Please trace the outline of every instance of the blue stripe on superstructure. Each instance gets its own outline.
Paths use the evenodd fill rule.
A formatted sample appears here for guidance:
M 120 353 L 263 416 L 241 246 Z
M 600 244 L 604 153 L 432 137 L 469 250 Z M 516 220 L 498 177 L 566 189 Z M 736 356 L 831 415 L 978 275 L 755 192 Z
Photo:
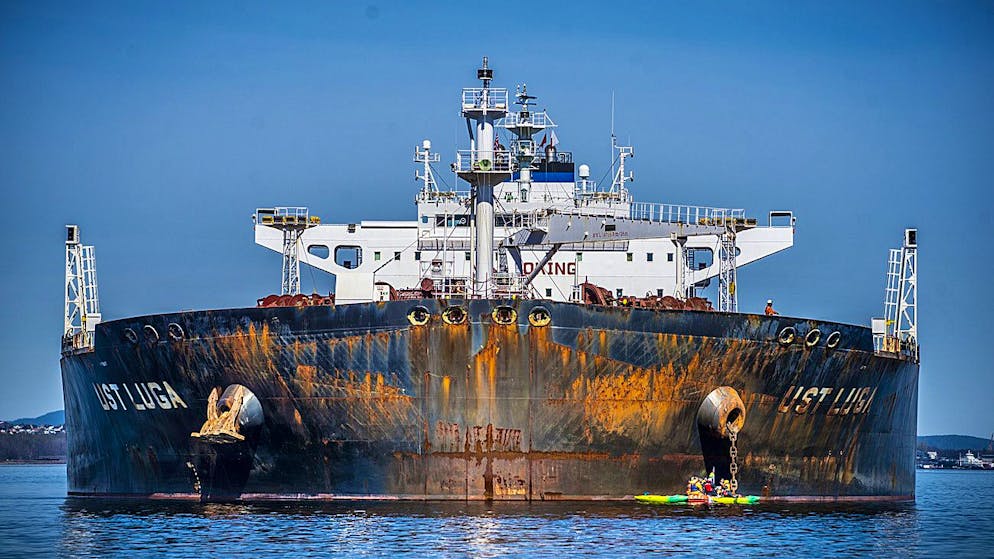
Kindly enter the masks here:
M 532 172 L 532 182 L 575 182 L 575 178 L 574 173 L 570 172 Z M 516 182 L 519 178 L 519 173 L 513 173 L 511 180 Z

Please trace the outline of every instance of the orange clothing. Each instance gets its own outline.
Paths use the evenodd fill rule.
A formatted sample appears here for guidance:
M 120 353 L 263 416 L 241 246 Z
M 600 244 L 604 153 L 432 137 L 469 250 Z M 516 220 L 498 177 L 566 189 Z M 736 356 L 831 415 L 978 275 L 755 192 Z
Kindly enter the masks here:
M 768 304 L 766 307 L 765 312 L 766 315 L 770 316 L 774 315 L 778 315 L 779 313 L 774 310 L 772 304 Z

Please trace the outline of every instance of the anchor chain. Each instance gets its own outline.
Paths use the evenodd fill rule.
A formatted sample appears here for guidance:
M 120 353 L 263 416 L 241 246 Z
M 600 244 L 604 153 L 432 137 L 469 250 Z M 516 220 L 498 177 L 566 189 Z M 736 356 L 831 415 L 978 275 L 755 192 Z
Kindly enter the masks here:
M 729 453 L 731 461 L 729 467 L 730 475 L 731 473 L 730 487 L 732 491 L 737 493 L 738 487 L 738 482 L 737 478 L 738 468 L 737 462 L 738 452 L 736 444 L 738 435 L 736 427 L 730 422 L 726 424 L 728 430 L 730 445 Z

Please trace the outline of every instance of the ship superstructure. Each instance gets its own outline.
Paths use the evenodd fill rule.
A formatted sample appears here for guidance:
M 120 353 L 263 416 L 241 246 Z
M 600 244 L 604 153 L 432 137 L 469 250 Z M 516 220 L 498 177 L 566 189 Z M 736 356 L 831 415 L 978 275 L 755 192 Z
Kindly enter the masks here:
M 616 167 L 610 185 L 597 185 L 587 164 L 575 165 L 572 152 L 562 150 L 551 116 L 532 107 L 535 99 L 522 84 L 512 97 L 507 89 L 492 87 L 493 72 L 485 60 L 478 72 L 483 87 L 463 88 L 459 103 L 470 133 L 469 149 L 458 151 L 450 170 L 470 186 L 470 190 L 440 189 L 433 164 L 441 160 L 427 139 L 414 151 L 420 188 L 415 198 L 418 219 L 411 221 L 364 221 L 348 224 L 323 224 L 305 229 L 299 236 L 300 261 L 334 275 L 337 302 L 345 303 L 388 300 L 392 289 L 414 288 L 429 278 L 437 297 L 478 298 L 500 295 L 583 302 L 580 285 L 589 281 L 609 290 L 614 297 L 674 297 L 681 300 L 695 296 L 714 280 L 719 282 L 718 310 L 736 310 L 736 269 L 792 246 L 795 222 L 791 211 L 771 211 L 761 223 L 746 217 L 744 210 L 634 201 L 629 184 L 634 179 L 629 162 L 635 151 L 629 146 L 614 146 Z M 306 209 L 281 207 L 256 210 L 256 243 L 286 255 L 288 249 L 281 223 Z M 561 221 L 565 228 L 550 236 Z

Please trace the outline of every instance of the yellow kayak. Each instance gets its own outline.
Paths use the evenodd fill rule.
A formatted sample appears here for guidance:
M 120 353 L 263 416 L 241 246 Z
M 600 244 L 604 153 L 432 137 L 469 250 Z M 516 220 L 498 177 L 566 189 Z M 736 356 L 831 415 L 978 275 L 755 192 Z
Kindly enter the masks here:
M 710 497 L 710 502 L 721 504 L 754 504 L 758 502 L 760 498 L 757 496 L 753 496 L 726 497 Z
M 714 503 L 719 504 L 755 504 L 761 499 L 757 496 L 719 497 L 708 497 L 692 500 L 686 495 L 655 495 L 645 494 L 635 496 L 635 500 L 641 503 L 650 504 Z
M 688 502 L 688 496 L 684 495 L 655 495 L 646 494 L 634 496 L 638 502 L 649 504 L 667 504 L 684 503 Z

